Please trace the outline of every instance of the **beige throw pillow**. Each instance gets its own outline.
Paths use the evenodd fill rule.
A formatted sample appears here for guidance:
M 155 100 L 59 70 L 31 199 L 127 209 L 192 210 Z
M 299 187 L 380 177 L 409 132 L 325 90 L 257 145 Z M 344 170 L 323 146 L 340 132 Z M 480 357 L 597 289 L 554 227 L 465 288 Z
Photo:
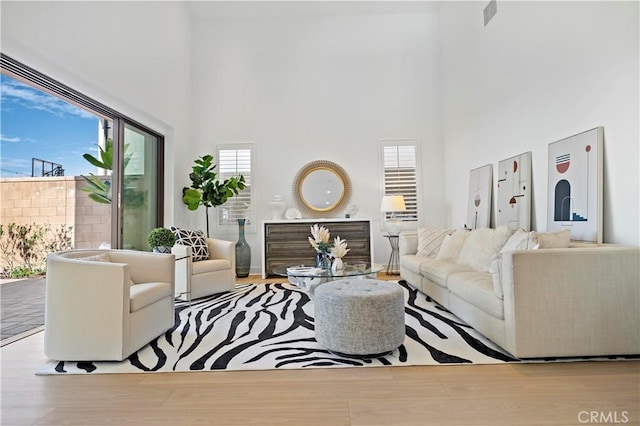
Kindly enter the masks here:
M 489 272 L 491 268 L 491 260 L 492 256 L 499 252 L 511 235 L 511 231 L 505 226 L 501 226 L 496 229 L 484 228 L 473 230 L 466 239 L 458 258 L 459 263 L 469 266 L 479 271 Z
M 447 229 L 418 228 L 417 236 L 418 238 L 417 255 L 431 257 L 436 257 L 444 240 L 446 235 L 451 233 L 454 231 Z
M 466 229 L 458 229 L 452 234 L 446 234 L 442 244 L 438 253 L 435 259 L 441 260 L 445 260 L 456 261 L 460 252 L 469 233 Z
M 75 259 L 77 260 L 86 261 L 105 262 L 109 262 L 110 264 L 111 260 L 107 253 L 103 253 L 101 254 L 78 258 Z
M 500 251 L 500 253 L 504 253 L 507 251 L 519 250 L 536 249 L 538 248 L 538 242 L 536 232 L 532 231 L 528 232 L 521 229 L 518 229 L 507 241 L 504 245 Z
M 571 231 L 569 230 L 563 230 L 550 233 L 542 233 L 538 232 L 537 237 L 540 249 L 549 248 L 568 248 L 570 243 Z
M 100 254 L 91 256 L 76 258 L 77 260 L 86 261 L 93 261 L 100 262 L 111 263 L 111 260 L 107 253 L 102 253 L 104 254 Z M 134 281 L 130 279 L 130 285 L 135 285 Z

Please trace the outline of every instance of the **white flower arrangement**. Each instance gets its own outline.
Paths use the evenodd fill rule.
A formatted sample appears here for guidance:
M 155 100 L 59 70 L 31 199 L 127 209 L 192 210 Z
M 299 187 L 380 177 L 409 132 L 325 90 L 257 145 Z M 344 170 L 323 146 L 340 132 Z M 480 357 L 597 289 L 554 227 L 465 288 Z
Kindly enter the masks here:
M 332 244 L 330 241 L 330 233 L 324 226 L 320 226 L 317 224 L 311 226 L 310 230 L 312 237 L 309 237 L 308 239 L 311 245 L 317 252 L 326 253 L 332 248 Z
M 339 236 L 334 239 L 334 245 L 330 250 L 330 254 L 333 258 L 338 259 L 344 257 L 347 253 L 351 249 L 347 248 L 347 241 L 342 239 Z

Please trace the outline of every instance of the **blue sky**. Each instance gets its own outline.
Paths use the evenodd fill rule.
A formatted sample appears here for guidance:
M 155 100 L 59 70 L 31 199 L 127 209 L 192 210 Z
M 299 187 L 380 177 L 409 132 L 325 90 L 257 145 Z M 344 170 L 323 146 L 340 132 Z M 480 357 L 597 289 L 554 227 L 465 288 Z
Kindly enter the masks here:
M 31 162 L 32 157 L 61 164 L 65 171 L 65 176 L 72 176 L 96 171 L 82 156 L 85 152 L 97 156 L 97 147 L 99 127 L 99 117 L 2 74 L 0 80 L 0 177 L 5 178 L 31 176 Z

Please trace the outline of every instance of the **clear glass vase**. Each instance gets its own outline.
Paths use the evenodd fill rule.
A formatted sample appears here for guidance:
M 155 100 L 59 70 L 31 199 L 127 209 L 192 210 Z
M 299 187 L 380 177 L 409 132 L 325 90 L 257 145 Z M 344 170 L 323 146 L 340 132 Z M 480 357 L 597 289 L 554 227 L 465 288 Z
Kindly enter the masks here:
M 316 255 L 316 267 L 319 268 L 329 270 L 331 269 L 331 259 L 328 253 L 324 252 L 317 252 Z
M 245 223 L 246 219 L 238 219 L 239 237 L 235 245 L 236 269 L 236 276 L 239 278 L 243 278 L 248 276 L 250 272 L 251 262 L 251 249 L 245 238 Z

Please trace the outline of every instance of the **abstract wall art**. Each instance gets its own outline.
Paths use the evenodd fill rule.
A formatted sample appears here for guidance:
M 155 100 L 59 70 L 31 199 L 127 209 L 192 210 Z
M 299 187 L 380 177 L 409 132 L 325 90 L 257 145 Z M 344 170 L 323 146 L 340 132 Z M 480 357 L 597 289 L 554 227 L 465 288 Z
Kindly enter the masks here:
M 490 226 L 490 221 L 492 189 L 492 165 L 489 164 L 470 171 L 468 209 L 466 228 L 471 229 L 485 228 Z
M 531 152 L 526 152 L 519 155 L 500 161 L 498 166 L 497 187 L 497 207 L 496 226 L 504 225 L 513 230 L 522 229 L 526 231 L 530 231 L 531 211 Z
M 592 129 L 558 141 L 550 143 L 548 153 L 548 186 L 547 231 L 570 229 L 572 240 L 602 242 L 602 217 L 603 199 L 602 195 L 603 181 L 603 126 Z

